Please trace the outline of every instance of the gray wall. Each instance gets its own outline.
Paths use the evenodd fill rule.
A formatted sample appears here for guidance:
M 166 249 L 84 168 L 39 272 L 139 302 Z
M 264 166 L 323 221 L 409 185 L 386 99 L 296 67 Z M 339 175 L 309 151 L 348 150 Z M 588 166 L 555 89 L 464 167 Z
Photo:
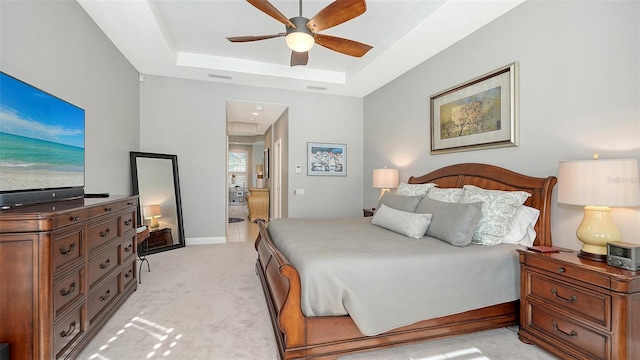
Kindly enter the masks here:
M 140 84 L 141 113 L 140 122 L 141 134 L 140 151 L 174 154 L 178 157 L 186 243 L 218 242 L 225 235 L 227 222 L 226 215 L 226 130 L 225 102 L 229 99 L 284 104 L 288 105 L 288 151 L 285 155 L 290 169 L 302 164 L 304 174 L 298 175 L 291 169 L 282 172 L 290 174 L 288 178 L 289 199 L 287 203 L 289 216 L 302 217 L 330 217 L 361 216 L 362 194 L 362 148 L 363 106 L 362 99 L 312 93 L 280 90 L 145 75 L 145 81 Z M 348 175 L 344 177 L 306 177 L 306 145 L 308 141 L 343 143 L 348 146 Z M 292 189 L 305 189 L 305 196 L 291 196 Z M 265 144 L 271 144 L 268 133 L 265 137 Z M 275 135 L 282 136 L 279 129 Z
M 17 78 L 85 109 L 86 118 L 85 149 L 85 192 L 109 192 L 113 194 L 131 194 L 129 152 L 137 150 L 139 145 L 139 92 L 138 73 L 75 1 L 0 1 L 0 69 Z
M 481 162 L 493 164 L 534 176 L 557 175 L 559 160 L 589 159 L 593 153 L 599 153 L 601 158 L 639 158 L 640 151 L 640 2 L 610 2 L 528 1 L 366 97 L 364 101 L 364 206 L 376 205 L 378 190 L 371 187 L 373 169 L 384 166 L 398 167 L 403 181 L 411 175 L 419 175 L 446 165 L 463 162 Z M 519 61 L 520 147 L 507 148 L 430 156 L 430 96 L 515 61 Z M 557 204 L 555 191 L 552 218 L 553 240 L 555 244 L 570 248 L 580 248 L 574 233 L 582 218 L 582 208 Z M 639 242 L 640 210 L 634 209 L 613 209 L 613 217 L 626 241 Z

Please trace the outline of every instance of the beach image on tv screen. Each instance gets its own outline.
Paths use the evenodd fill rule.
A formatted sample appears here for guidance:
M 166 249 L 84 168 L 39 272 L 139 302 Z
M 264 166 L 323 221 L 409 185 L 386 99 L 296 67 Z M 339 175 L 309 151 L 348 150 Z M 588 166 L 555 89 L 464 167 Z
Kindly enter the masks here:
M 0 191 L 33 190 L 84 186 L 84 110 L 47 93 L 0 72 Z

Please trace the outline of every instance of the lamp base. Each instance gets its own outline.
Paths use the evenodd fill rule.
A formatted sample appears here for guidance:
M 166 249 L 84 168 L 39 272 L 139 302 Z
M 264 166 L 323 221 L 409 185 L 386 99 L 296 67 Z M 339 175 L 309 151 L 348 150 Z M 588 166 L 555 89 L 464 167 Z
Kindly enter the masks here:
M 159 223 L 157 219 L 156 218 L 152 218 L 150 225 L 150 230 L 153 231 L 158 229 L 159 227 Z
M 581 250 L 578 254 L 578 257 L 594 261 L 601 262 L 606 262 L 607 256 L 606 254 L 597 254 L 586 252 Z

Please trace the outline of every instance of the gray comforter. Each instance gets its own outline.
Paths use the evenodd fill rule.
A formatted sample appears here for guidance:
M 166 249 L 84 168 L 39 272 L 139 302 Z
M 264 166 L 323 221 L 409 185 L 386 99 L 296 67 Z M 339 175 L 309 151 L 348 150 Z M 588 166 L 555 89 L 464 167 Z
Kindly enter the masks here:
M 412 239 L 371 224 L 371 218 L 348 219 L 277 219 L 268 224 L 268 230 L 275 244 L 300 274 L 302 291 L 302 311 L 307 316 L 350 315 L 363 334 L 374 335 L 419 321 L 457 313 L 519 299 L 519 266 L 516 245 L 485 246 L 472 244 L 464 248 L 456 247 L 434 238 Z

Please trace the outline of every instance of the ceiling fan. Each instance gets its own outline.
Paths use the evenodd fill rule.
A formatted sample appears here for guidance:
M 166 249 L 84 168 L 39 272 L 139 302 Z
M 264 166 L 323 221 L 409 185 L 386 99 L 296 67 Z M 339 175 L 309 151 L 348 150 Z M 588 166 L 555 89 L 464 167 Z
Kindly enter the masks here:
M 267 0 L 246 0 L 253 6 L 280 22 L 286 26 L 286 32 L 269 35 L 248 36 L 226 37 L 231 42 L 246 42 L 262 40 L 286 36 L 286 43 L 292 51 L 290 66 L 306 65 L 308 61 L 308 52 L 315 43 L 332 50 L 355 57 L 360 57 L 367 53 L 373 47 L 356 41 L 328 35 L 319 34 L 318 32 L 338 25 L 350 20 L 366 12 L 366 5 L 365 0 L 337 0 L 327 6 L 310 19 L 302 17 L 302 0 L 299 0 L 299 16 L 288 19 Z

